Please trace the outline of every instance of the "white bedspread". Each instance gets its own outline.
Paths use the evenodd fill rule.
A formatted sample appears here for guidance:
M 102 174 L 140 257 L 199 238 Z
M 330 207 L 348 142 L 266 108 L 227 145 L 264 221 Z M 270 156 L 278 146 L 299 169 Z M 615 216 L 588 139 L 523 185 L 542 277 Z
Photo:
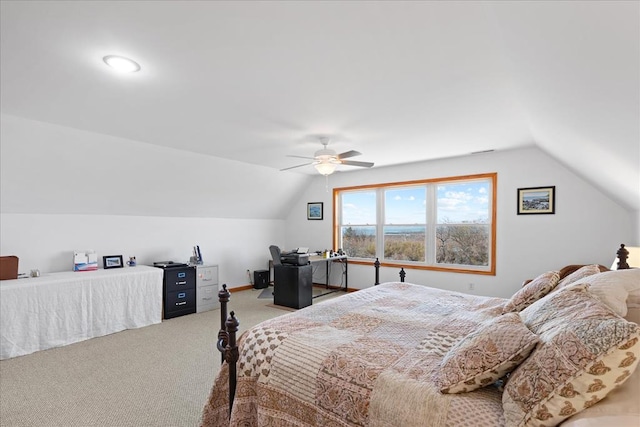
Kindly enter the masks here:
M 0 282 L 0 360 L 32 353 L 36 351 L 62 346 L 128 329 L 141 327 L 162 322 L 162 286 L 163 270 L 154 267 L 138 266 L 136 267 L 80 272 L 65 272 L 46 274 L 37 278 L 9 280 Z

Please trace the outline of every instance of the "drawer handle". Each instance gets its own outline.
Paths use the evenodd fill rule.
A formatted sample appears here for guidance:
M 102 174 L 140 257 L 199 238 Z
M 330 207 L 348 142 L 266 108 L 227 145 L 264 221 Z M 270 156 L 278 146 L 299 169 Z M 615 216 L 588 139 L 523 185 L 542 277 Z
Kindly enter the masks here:
M 181 302 L 178 302 L 174 305 L 179 306 L 184 305 L 188 303 L 185 301 Z
M 184 281 L 180 281 L 175 283 L 177 284 L 175 285 L 184 285 L 188 282 Z

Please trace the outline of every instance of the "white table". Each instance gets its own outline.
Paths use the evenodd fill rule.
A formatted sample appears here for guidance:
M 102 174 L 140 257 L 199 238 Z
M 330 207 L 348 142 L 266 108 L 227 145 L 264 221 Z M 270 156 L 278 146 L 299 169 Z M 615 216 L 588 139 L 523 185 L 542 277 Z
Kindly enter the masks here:
M 309 261 L 313 264 L 325 263 L 326 268 L 325 272 L 326 276 L 326 289 L 330 289 L 330 276 L 333 263 L 337 262 L 342 264 L 344 277 L 344 288 L 340 286 L 330 291 L 318 295 L 312 296 L 315 298 L 323 296 L 341 290 L 348 291 L 348 260 L 347 255 L 338 255 L 327 258 L 317 255 L 319 256 L 310 256 Z
M 27 354 L 125 330 L 160 323 L 162 319 L 163 273 L 162 269 L 146 266 L 79 272 L 65 272 L 44 274 L 40 277 L 0 281 L 0 360 Z

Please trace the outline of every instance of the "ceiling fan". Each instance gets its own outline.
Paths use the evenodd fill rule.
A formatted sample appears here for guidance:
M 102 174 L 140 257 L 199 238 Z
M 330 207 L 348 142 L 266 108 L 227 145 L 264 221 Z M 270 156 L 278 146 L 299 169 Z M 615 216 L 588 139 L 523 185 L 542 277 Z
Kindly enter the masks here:
M 320 174 L 327 176 L 333 173 L 338 165 L 344 165 L 371 168 L 375 163 L 370 162 L 363 162 L 359 161 L 345 160 L 349 158 L 361 155 L 359 151 L 351 150 L 337 155 L 334 150 L 327 148 L 331 138 L 321 136 L 320 141 L 324 148 L 316 152 L 313 157 L 308 157 L 292 155 L 286 156 L 313 160 L 310 162 L 286 168 L 279 170 L 283 171 L 305 166 L 313 165 Z

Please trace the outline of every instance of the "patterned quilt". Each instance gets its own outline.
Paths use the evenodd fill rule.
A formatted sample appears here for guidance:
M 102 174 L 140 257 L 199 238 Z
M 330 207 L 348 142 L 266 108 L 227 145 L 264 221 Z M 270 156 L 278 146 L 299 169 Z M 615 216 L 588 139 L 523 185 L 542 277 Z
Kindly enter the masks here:
M 226 363 L 222 366 L 203 412 L 202 426 L 421 426 L 451 427 L 462 425 L 503 426 L 501 392 L 494 386 L 463 394 L 441 394 L 435 384 L 434 375 L 441 360 L 451 346 L 482 323 L 499 315 L 506 300 L 499 298 L 481 297 L 399 282 L 385 284 L 339 297 L 262 323 L 245 333 L 240 339 L 240 358 L 238 364 L 238 382 L 232 417 L 228 420 L 228 371 Z

